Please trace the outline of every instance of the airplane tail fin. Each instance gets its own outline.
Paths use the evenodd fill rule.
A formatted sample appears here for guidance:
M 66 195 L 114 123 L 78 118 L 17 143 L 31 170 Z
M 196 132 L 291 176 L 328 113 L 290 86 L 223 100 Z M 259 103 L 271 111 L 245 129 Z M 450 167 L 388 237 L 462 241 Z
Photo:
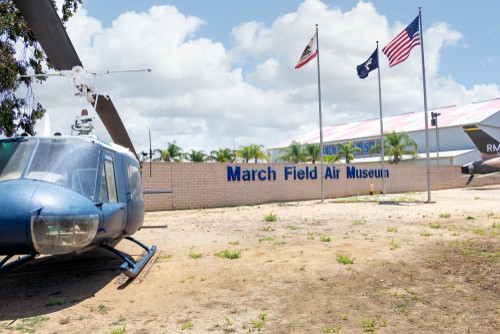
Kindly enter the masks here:
M 488 134 L 482 130 L 475 124 L 464 125 L 463 128 L 464 130 L 470 138 L 481 153 L 484 160 L 500 155 L 500 145 L 499 141 L 492 137 Z

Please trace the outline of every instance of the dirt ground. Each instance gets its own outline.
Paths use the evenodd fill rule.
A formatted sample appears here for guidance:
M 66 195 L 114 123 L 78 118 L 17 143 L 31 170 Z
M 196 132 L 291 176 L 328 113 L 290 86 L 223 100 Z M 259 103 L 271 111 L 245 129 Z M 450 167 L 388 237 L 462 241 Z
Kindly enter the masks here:
M 393 201 L 374 202 L 367 198 L 360 198 L 261 205 L 257 206 L 147 213 L 144 228 L 133 236 L 145 243 L 157 245 L 159 254 L 145 276 L 132 281 L 125 280 L 118 269 L 122 261 L 101 249 L 82 254 L 40 258 L 0 277 L 0 333 L 246 333 L 251 332 L 278 333 L 500 333 L 500 185 L 487 187 L 436 191 L 431 192 L 434 203 L 424 203 L 428 193 L 389 195 Z M 141 250 L 128 241 L 122 241 L 117 247 L 138 258 Z M 277 221 L 266 221 L 272 214 L 276 216 Z

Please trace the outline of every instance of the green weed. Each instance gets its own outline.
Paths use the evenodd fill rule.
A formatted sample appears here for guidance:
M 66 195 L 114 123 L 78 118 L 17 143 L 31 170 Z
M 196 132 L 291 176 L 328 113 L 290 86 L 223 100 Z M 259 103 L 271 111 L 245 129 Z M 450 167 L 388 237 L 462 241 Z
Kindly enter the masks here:
M 98 306 L 97 312 L 101 314 L 107 314 L 107 312 L 111 309 L 103 304 L 101 304 L 99 305 Z
M 190 252 L 189 257 L 189 258 L 194 259 L 198 259 L 203 257 L 203 253 L 198 253 Z
M 231 245 L 239 245 L 239 240 L 236 241 L 230 242 L 228 243 Z
M 449 213 L 441 213 L 440 215 L 439 213 L 439 218 L 450 218 L 451 216 L 451 214 Z
M 429 227 L 433 229 L 440 229 L 441 227 L 442 226 L 438 223 L 435 223 L 431 222 L 430 224 L 429 222 Z
M 391 232 L 394 233 L 398 231 L 398 229 L 394 227 L 388 227 L 387 230 L 387 232 Z
M 269 213 L 264 216 L 264 221 L 269 222 L 274 222 L 278 220 L 278 219 L 277 215 L 273 213 Z
M 181 326 L 181 330 L 184 330 L 193 328 L 193 323 L 190 321 L 185 323 Z
M 391 240 L 390 246 L 390 250 L 400 249 L 398 248 L 400 248 L 400 244 L 398 242 L 392 241 Z
M 35 317 L 24 318 L 20 320 L 20 323 L 18 323 L 14 326 L 8 326 L 4 328 L 8 330 L 23 331 L 30 333 L 34 333 L 39 326 L 40 326 L 42 322 L 50 320 L 49 319 L 49 317 L 45 316 L 33 316 Z
M 375 333 L 375 320 L 365 320 L 365 319 L 361 321 L 360 325 L 362 329 L 362 331 L 366 333 L 368 332 L 373 333 Z
M 329 242 L 331 241 L 331 237 L 329 236 L 320 236 L 320 241 L 323 242 Z
M 44 306 L 48 307 L 58 305 L 63 305 L 65 303 L 63 299 L 56 298 L 50 297 L 49 297 L 47 301 L 44 304 Z
M 214 254 L 216 256 L 221 258 L 230 259 L 239 259 L 241 256 L 241 252 L 239 251 L 231 252 L 227 250 L 224 250 Z
M 337 262 L 344 265 L 351 264 L 355 263 L 354 262 L 354 259 L 347 256 L 341 254 L 337 254 Z
M 429 232 L 423 232 L 419 235 L 426 237 L 432 236 L 433 234 Z
M 114 329 L 114 330 L 111 331 L 111 334 L 122 334 L 126 332 L 126 324 L 124 324 L 123 327 L 119 327 Z
M 266 236 L 259 238 L 259 242 L 266 241 L 274 241 L 275 239 L 274 237 L 270 236 Z
M 324 333 L 339 333 L 342 327 L 340 326 L 342 325 L 331 326 L 329 325 L 324 328 Z
M 353 221 L 352 224 L 353 226 L 357 226 L 366 225 L 367 222 L 363 220 L 355 220 L 357 221 Z

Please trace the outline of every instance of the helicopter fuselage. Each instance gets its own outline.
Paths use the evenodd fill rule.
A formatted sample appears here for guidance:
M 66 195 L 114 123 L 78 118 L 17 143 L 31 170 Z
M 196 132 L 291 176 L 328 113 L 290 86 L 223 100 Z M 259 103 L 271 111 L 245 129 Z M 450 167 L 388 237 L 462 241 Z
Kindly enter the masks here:
M 144 219 L 144 204 L 139 163 L 129 151 L 119 146 L 101 141 L 94 136 L 55 136 L 53 137 L 19 137 L 0 140 L 0 255 L 25 254 L 62 254 L 82 251 L 103 244 L 114 246 L 122 239 L 133 234 L 142 226 Z

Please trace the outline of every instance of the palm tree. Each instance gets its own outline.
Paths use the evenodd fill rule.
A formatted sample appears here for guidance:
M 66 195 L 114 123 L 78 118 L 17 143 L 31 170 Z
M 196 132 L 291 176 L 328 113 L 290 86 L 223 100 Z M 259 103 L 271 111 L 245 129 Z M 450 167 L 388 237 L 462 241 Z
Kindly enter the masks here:
M 269 157 L 266 152 L 262 150 L 264 147 L 261 143 L 261 145 L 252 144 L 249 146 L 252 157 L 256 160 L 253 162 L 257 163 L 259 159 L 265 160 L 268 162 L 270 161 Z
M 184 156 L 185 159 L 191 162 L 204 162 L 206 157 L 206 155 L 202 152 L 204 151 L 198 151 L 191 149 L 191 152 L 189 153 L 185 153 Z
M 325 155 L 323 156 L 324 162 L 329 163 L 335 163 L 340 161 L 341 157 L 342 156 L 335 154 L 331 154 L 333 155 Z
M 181 160 L 183 155 L 182 148 L 177 145 L 175 139 L 172 143 L 168 142 L 166 150 L 158 149 L 156 149 L 152 152 L 157 153 L 161 156 L 152 160 L 153 161 L 164 161 L 169 162 L 173 161 L 178 162 Z
M 284 161 L 289 162 L 295 163 L 304 162 L 307 154 L 302 146 L 301 146 L 300 142 L 294 141 L 292 141 L 292 142 L 289 146 L 284 148 L 280 150 L 280 153 L 284 153 L 282 155 L 277 158 L 280 159 Z
M 156 158 L 152 159 L 152 161 L 170 161 L 170 158 L 168 150 L 156 149 L 155 149 L 152 151 L 156 154 L 157 152 L 160 156 Z
M 211 151 L 210 157 L 207 157 L 211 160 L 217 162 L 234 162 L 235 158 L 235 155 L 231 149 L 227 148 L 223 149 L 219 149 L 218 151 L 215 150 Z
M 171 161 L 177 162 L 181 161 L 183 155 L 182 148 L 176 144 L 176 143 L 175 139 L 172 143 L 168 142 L 168 145 L 167 150 L 169 153 L 170 162 Z
M 417 150 L 418 146 L 415 140 L 409 137 L 408 133 L 402 132 L 397 133 L 394 131 L 391 133 L 386 133 L 384 136 L 384 155 L 386 156 L 393 157 L 390 163 L 396 164 L 396 165 L 400 162 L 403 155 L 410 155 L 416 158 L 417 154 Z M 380 143 L 373 146 L 370 150 L 370 154 L 374 153 L 381 150 Z
M 250 146 L 240 146 L 238 150 L 236 152 L 236 156 L 242 158 L 247 164 L 252 157 L 253 159 L 251 148 Z
M 337 155 L 340 157 L 345 159 L 346 163 L 347 164 L 354 160 L 354 153 L 363 151 L 358 147 L 354 146 L 352 140 L 351 142 L 338 144 L 337 145 L 339 148 Z
M 307 161 L 311 161 L 314 165 L 317 160 L 320 152 L 320 148 L 319 144 L 306 144 L 305 149 L 305 150 L 307 154 Z

